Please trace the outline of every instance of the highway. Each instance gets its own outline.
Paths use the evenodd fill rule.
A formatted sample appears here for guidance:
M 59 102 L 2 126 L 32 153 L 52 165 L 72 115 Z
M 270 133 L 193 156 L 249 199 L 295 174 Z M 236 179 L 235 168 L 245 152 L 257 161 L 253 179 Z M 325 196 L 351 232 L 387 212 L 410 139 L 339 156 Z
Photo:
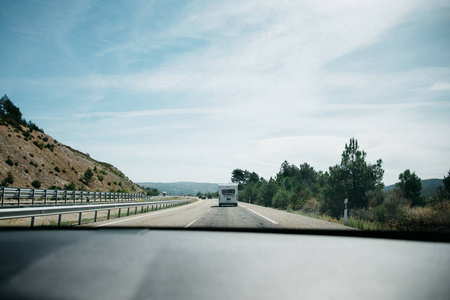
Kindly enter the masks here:
M 303 216 L 296 214 L 246 203 L 241 203 L 236 207 L 219 207 L 217 199 L 208 199 L 204 200 L 199 200 L 191 204 L 137 215 L 82 225 L 89 227 L 106 227 L 110 226 L 117 227 L 166 227 L 189 228 L 256 228 L 261 229 L 280 228 L 303 229 L 331 229 L 335 230 L 342 229 L 347 230 L 352 228 L 346 227 L 340 224 L 332 223 Z

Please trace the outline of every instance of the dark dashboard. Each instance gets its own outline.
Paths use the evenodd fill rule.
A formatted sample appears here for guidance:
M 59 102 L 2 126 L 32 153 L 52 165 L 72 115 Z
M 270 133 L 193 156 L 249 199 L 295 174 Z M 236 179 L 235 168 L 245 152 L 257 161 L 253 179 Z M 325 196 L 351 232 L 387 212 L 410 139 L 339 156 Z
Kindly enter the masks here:
M 447 235 L 415 235 L 384 233 L 309 231 L 264 232 L 258 231 L 148 229 L 116 229 L 94 230 L 19 230 L 1 229 L 0 234 L 0 294 L 2 299 L 301 299 L 448 299 L 450 295 L 450 245 Z

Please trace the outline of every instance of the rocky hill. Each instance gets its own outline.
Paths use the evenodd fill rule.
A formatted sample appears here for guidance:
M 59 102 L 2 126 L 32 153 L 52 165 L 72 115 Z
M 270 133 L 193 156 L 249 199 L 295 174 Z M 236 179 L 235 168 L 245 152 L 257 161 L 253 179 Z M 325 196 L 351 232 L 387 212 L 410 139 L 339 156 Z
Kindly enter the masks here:
M 109 192 L 110 191 L 125 192 L 143 192 L 142 188 L 134 183 L 119 170 L 110 164 L 94 160 L 88 155 L 64 145 L 46 134 L 33 123 L 18 122 L 10 118 L 3 113 L 0 117 L 0 186 L 6 186 L 50 189 L 70 189 Z

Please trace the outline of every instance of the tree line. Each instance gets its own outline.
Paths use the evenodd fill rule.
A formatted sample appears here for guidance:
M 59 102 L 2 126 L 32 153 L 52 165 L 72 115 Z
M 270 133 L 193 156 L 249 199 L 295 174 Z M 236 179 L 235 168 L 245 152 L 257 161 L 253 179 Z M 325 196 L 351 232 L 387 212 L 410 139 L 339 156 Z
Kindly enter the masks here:
M 21 125 L 27 127 L 30 133 L 34 130 L 44 133 L 44 131 L 31 121 L 27 121 L 23 118 L 20 110 L 9 98 L 6 94 L 0 98 L 0 117 L 1 121 L 9 124 L 18 129 L 22 131 Z
M 344 199 L 348 199 L 349 214 L 353 217 L 386 224 L 391 229 L 402 229 L 409 222 L 408 217 L 412 209 L 420 208 L 425 210 L 429 213 L 445 212 L 450 216 L 450 171 L 443 181 L 444 186 L 440 187 L 437 194 L 427 199 L 421 195 L 421 179 L 413 172 L 408 169 L 399 174 L 399 181 L 393 191 L 387 193 L 383 192 L 384 185 L 382 181 L 384 173 L 381 158 L 372 164 L 366 161 L 367 153 L 359 148 L 357 139 L 351 138 L 348 144 L 345 144 L 340 163 L 330 167 L 327 172 L 317 171 L 308 163 L 304 163 L 297 166 L 286 161 L 282 163 L 279 172 L 268 180 L 251 171 L 239 169 L 234 169 L 231 174 L 231 181 L 238 184 L 239 190 L 239 200 L 269 207 L 297 211 L 310 212 L 329 216 L 338 220 L 343 216 L 344 204 Z M 450 220 L 445 219 L 443 222 L 449 225 Z M 439 226 L 432 223 L 434 227 Z

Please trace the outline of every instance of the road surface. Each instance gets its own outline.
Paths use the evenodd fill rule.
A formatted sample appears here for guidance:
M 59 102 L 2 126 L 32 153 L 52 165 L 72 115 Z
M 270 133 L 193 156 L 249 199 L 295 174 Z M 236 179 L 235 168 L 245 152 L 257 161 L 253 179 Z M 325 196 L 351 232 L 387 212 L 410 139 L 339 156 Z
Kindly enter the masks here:
M 238 207 L 226 206 L 219 207 L 217 199 L 207 199 L 205 200 L 199 200 L 192 204 L 126 217 L 82 225 L 92 227 L 106 227 L 110 226 L 119 227 L 166 227 L 189 228 L 264 228 L 269 229 L 273 228 L 310 229 L 353 229 L 343 225 L 310 218 L 296 214 L 246 203 L 239 203 Z

